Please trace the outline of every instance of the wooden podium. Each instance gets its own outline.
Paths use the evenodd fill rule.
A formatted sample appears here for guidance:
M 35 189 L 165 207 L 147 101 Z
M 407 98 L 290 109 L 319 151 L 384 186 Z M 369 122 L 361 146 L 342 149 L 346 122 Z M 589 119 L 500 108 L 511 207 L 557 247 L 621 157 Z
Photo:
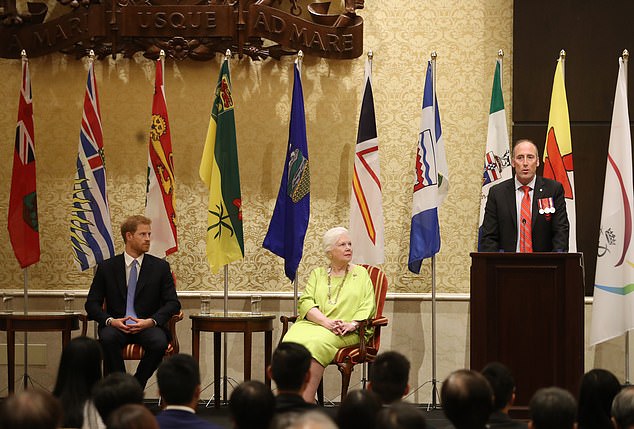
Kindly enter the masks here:
M 471 340 L 470 359 L 472 369 L 480 371 L 488 362 L 498 361 L 509 367 L 513 373 L 516 383 L 516 406 L 525 408 L 536 390 L 542 387 L 557 386 L 567 389 L 576 397 L 579 380 L 584 370 L 584 296 L 583 271 L 580 253 L 471 253 L 470 336 Z

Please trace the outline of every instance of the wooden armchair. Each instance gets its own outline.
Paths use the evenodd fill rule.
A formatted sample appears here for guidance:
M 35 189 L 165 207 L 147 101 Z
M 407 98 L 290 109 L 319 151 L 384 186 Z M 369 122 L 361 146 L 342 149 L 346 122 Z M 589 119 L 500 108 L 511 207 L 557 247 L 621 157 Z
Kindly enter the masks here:
M 359 325 L 360 344 L 341 348 L 334 357 L 330 365 L 336 365 L 342 376 L 341 398 L 342 402 L 348 391 L 351 375 L 356 364 L 373 363 L 379 351 L 380 341 L 381 327 L 388 325 L 388 319 L 383 316 L 383 311 L 388 285 L 387 279 L 383 271 L 377 267 L 360 263 L 361 266 L 365 267 L 369 274 L 374 287 L 376 312 L 374 317 L 367 320 L 358 321 Z M 282 328 L 281 340 L 289 329 L 289 324 L 297 320 L 297 316 L 281 316 Z M 324 402 L 323 395 L 323 379 L 318 389 L 318 400 L 321 405 Z M 374 327 L 374 334 L 366 341 L 365 335 L 366 329 Z

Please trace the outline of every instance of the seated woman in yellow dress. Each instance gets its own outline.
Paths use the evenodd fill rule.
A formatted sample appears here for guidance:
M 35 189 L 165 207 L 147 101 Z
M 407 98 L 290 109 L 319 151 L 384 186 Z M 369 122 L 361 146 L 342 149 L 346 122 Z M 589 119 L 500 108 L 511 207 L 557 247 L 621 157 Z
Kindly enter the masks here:
M 332 360 L 339 348 L 359 344 L 358 325 L 356 321 L 365 320 L 374 315 L 375 311 L 374 289 L 367 271 L 364 267 L 351 263 L 352 255 L 352 244 L 347 229 L 340 226 L 327 231 L 323 238 L 323 248 L 329 260 L 329 266 L 316 268 L 311 273 L 307 284 L 298 303 L 298 319 L 284 336 L 283 341 L 302 344 L 310 351 L 312 358 L 310 369 L 310 378 L 303 394 L 304 401 L 311 403 L 315 401 L 315 394 L 326 367 Z

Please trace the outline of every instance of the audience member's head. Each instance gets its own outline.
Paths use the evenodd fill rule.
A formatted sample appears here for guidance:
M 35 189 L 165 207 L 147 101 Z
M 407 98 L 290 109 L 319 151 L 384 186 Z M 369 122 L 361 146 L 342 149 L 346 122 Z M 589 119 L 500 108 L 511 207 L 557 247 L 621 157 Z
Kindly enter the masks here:
M 94 405 L 103 421 L 107 422 L 110 413 L 121 406 L 127 404 L 143 404 L 143 390 L 136 378 L 129 374 L 120 372 L 116 372 L 110 374 L 98 382 L 94 387 L 92 391 L 92 397 Z
M 183 354 L 176 354 L 164 360 L 159 367 L 157 373 L 157 379 L 159 391 L 161 397 L 167 405 L 180 405 L 189 406 L 194 409 L 198 401 L 200 393 L 200 374 L 198 362 L 191 355 Z
M 579 429 L 612 429 L 611 414 L 612 401 L 621 388 L 619 381 L 611 372 L 601 369 L 593 369 L 582 376 L 580 384 L 577 420 Z
M 377 428 L 386 429 L 426 429 L 427 426 L 425 418 L 422 412 L 412 405 L 404 402 L 399 401 L 392 404 L 388 407 L 384 407 L 378 414 L 376 426 Z
M 230 397 L 229 409 L 236 429 L 266 429 L 273 416 L 275 407 L 275 399 L 269 387 L 259 381 L 252 381 L 242 382 L 232 393 Z
M 0 427 L 3 429 L 56 429 L 62 424 L 62 412 L 59 400 L 50 393 L 39 389 L 29 389 L 10 396 L 3 402 L 0 411 Z
M 159 429 L 159 426 L 154 416 L 144 405 L 136 404 L 126 404 L 113 411 L 110 415 L 107 422 L 107 429 Z
M 277 387 L 280 392 L 291 392 L 300 393 L 302 389 L 307 382 L 309 377 L 309 370 L 312 358 L 310 353 L 303 345 L 290 342 L 282 342 L 276 349 L 273 354 L 270 368 L 268 369 L 271 379 L 275 381 Z
M 486 424 L 493 407 L 493 393 L 486 379 L 479 373 L 475 371 L 464 369 L 452 372 L 444 381 L 441 390 L 441 401 L 445 415 L 457 429 L 477 429 L 484 428 Z
M 368 388 L 376 393 L 385 405 L 401 399 L 409 390 L 408 380 L 410 368 L 410 363 L 406 357 L 400 353 L 393 351 L 388 351 L 378 355 L 372 365 L 370 372 L 370 380 Z
M 515 397 L 515 382 L 510 370 L 504 365 L 498 362 L 493 362 L 488 364 L 487 364 L 481 372 L 482 374 L 487 380 L 492 389 L 494 397 L 493 411 L 502 411 L 508 414 L 508 409 L 513 404 Z
M 382 406 L 380 398 L 373 392 L 369 390 L 353 390 L 348 393 L 343 400 L 338 411 L 336 421 L 339 429 L 354 429 L 358 428 L 371 429 L 376 428 L 376 417 Z
M 574 397 L 566 390 L 556 387 L 541 388 L 534 394 L 529 403 L 530 417 L 528 425 L 530 429 L 571 429 L 575 427 L 576 413 L 576 403 Z
M 85 402 L 90 396 L 91 389 L 102 377 L 102 354 L 100 345 L 97 340 L 84 336 L 80 336 L 71 340 L 62 352 L 53 394 L 60 400 L 63 410 L 63 427 L 81 427 L 83 422 L 83 410 Z
M 619 392 L 614 398 L 611 409 L 612 420 L 616 429 L 629 429 L 634 428 L 634 387 L 626 387 Z
M 338 429 L 334 421 L 323 412 L 319 411 L 308 411 L 299 415 L 292 425 L 288 429 Z

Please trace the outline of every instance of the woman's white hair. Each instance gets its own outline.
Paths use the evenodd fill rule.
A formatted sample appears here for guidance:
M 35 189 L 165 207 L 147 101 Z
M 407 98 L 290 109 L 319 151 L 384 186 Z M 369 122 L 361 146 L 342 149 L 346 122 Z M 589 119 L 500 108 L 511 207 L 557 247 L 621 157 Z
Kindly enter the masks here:
M 333 249 L 336 243 L 340 236 L 344 234 L 348 234 L 348 230 L 341 226 L 332 228 L 325 232 L 323 238 L 322 243 L 324 252 L 327 253 Z

